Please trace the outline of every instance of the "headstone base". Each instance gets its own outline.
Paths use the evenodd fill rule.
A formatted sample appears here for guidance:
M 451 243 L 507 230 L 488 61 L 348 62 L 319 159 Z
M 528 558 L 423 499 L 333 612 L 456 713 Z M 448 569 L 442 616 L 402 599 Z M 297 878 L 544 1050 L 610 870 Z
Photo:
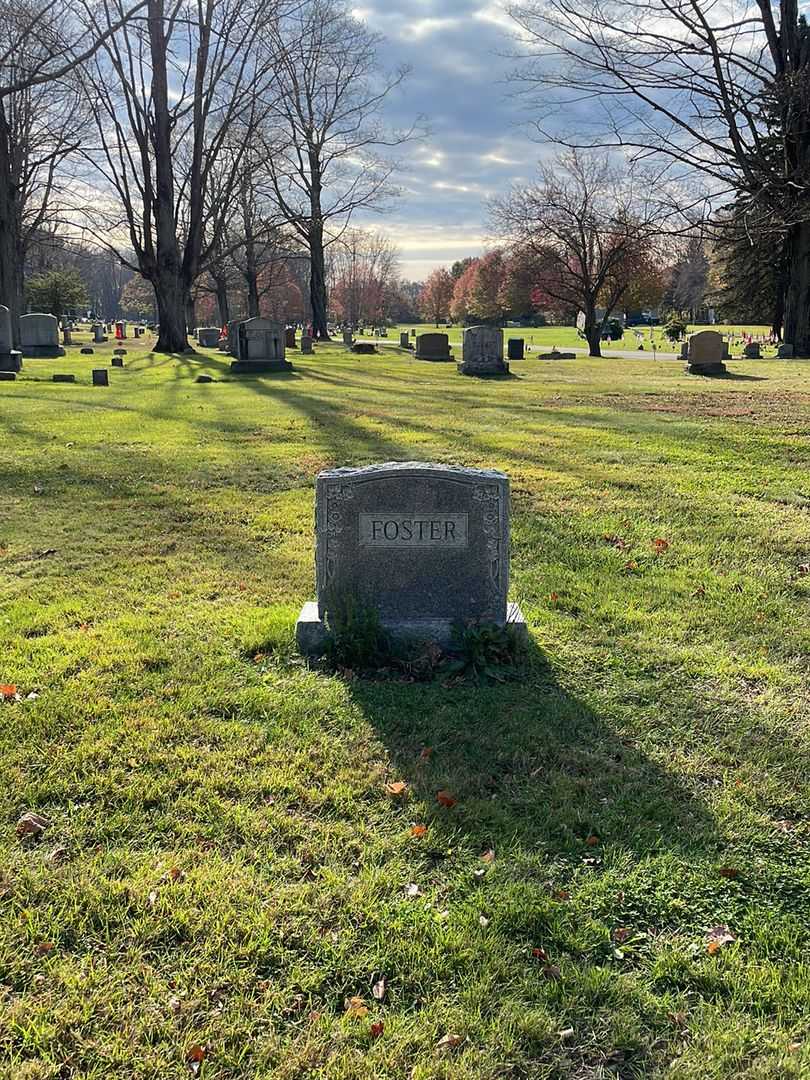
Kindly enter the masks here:
M 17 371 L 0 370 L 0 381 L 12 381 L 16 380 Z
M 372 343 L 355 341 L 351 346 L 350 349 L 353 353 L 367 355 L 372 354 L 376 354 L 377 352 L 376 346 Z
M 497 367 L 495 365 L 484 368 L 462 362 L 457 364 L 457 372 L 464 375 L 485 378 L 496 378 L 505 377 L 510 375 L 510 369 L 508 363 L 500 361 Z
M 57 358 L 65 355 L 65 349 L 59 346 L 29 346 L 25 348 L 23 355 L 27 358 Z
M 276 372 L 287 372 L 293 370 L 293 364 L 285 360 L 268 360 L 266 361 L 233 361 L 230 366 L 231 373 L 236 374 L 258 374 Z
M 382 627 L 395 641 L 434 642 L 443 647 L 449 647 L 454 643 L 453 624 L 450 620 L 438 619 L 394 622 L 382 621 Z M 316 657 L 324 654 L 329 632 L 319 614 L 317 601 L 310 601 L 303 605 L 295 629 L 296 641 L 300 652 L 306 656 Z M 506 627 L 512 627 L 520 643 L 528 642 L 528 630 L 524 615 L 517 603 L 507 603 Z
M 686 373 L 707 376 L 723 375 L 727 373 L 727 369 L 724 363 L 720 362 L 703 364 L 688 363 L 684 369 Z
M 17 350 L 12 350 L 7 353 L 0 353 L 0 372 L 20 372 L 22 364 L 22 353 Z

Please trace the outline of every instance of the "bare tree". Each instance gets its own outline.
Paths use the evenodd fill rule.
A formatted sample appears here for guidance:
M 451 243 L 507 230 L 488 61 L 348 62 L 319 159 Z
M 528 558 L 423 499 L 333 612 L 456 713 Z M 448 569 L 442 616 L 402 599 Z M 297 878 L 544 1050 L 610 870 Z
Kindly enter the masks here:
M 649 273 L 653 260 L 654 241 L 658 233 L 658 206 L 652 202 L 647 186 L 612 169 L 605 158 L 568 151 L 542 167 L 538 184 L 514 189 L 507 197 L 493 202 L 491 209 L 494 224 L 516 252 L 530 253 L 537 258 L 536 298 L 538 305 L 562 312 L 582 310 L 590 355 L 600 357 L 600 341 L 607 322 L 631 288 L 638 292 L 638 283 Z
M 330 249 L 328 273 L 333 294 L 343 320 L 353 326 L 360 326 L 366 321 L 382 321 L 386 314 L 386 302 L 399 278 L 399 253 L 397 248 L 384 234 L 362 229 L 350 228 L 345 231 L 339 240 Z
M 177 352 L 187 349 L 187 324 L 193 313 L 192 287 L 209 260 L 220 255 L 230 204 L 238 189 L 245 156 L 273 77 L 270 54 L 258 44 L 271 29 L 276 10 L 275 0 L 201 0 L 195 5 L 184 0 L 147 0 L 145 14 L 105 40 L 87 87 L 103 154 L 93 159 L 107 181 L 117 209 L 108 223 L 107 237 L 126 233 L 126 245 L 135 255 L 131 266 L 154 286 L 160 326 L 156 351 Z M 124 262 L 129 261 L 123 243 L 106 240 Z M 121 0 L 112 0 L 109 18 L 118 19 Z M 229 169 L 216 171 L 216 163 L 225 156 Z M 217 183 L 217 200 L 207 197 L 213 183 Z
M 407 68 L 379 76 L 377 52 L 381 38 L 351 16 L 339 0 L 308 0 L 293 13 L 279 20 L 274 45 L 278 66 L 278 100 L 272 111 L 272 139 L 275 144 L 268 155 L 273 191 L 281 212 L 306 245 L 310 255 L 310 291 L 314 336 L 328 340 L 325 248 L 336 241 L 358 208 L 381 208 L 396 191 L 391 181 L 398 164 L 384 153 L 417 135 L 417 124 L 406 131 L 387 130 L 380 116 L 385 100 L 407 75 Z
M 571 146 L 615 146 L 639 157 L 654 156 L 668 164 L 673 177 L 702 176 L 707 207 L 713 212 L 733 196 L 737 213 L 750 217 L 753 232 L 786 249 L 788 267 L 785 302 L 785 335 L 803 355 L 810 355 L 810 33 L 795 0 L 762 1 L 740 8 L 705 0 L 563 0 L 518 0 L 509 11 L 519 27 L 526 57 L 518 76 L 538 111 L 537 128 L 544 137 Z M 588 122 L 574 137 L 560 129 L 553 113 L 575 101 Z
M 57 168 L 75 147 L 75 74 L 104 42 L 94 20 L 91 0 L 1 0 L 0 5 L 0 302 L 11 310 L 13 339 L 18 340 L 18 317 L 22 308 L 22 266 L 31 238 L 47 226 L 55 195 Z M 144 4 L 122 2 L 119 17 L 108 25 L 108 33 L 113 33 Z

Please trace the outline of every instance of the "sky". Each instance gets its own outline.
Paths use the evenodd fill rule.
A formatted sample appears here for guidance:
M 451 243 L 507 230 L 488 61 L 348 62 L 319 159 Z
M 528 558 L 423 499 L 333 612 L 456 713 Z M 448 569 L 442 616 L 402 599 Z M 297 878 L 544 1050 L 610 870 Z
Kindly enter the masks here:
M 507 76 L 514 65 L 505 54 L 515 47 L 509 33 L 513 25 L 500 4 L 477 0 L 362 0 L 352 13 L 387 39 L 380 50 L 381 65 L 389 70 L 405 63 L 413 69 L 403 87 L 392 93 L 385 106 L 384 119 L 393 126 L 408 127 L 417 115 L 425 115 L 431 132 L 425 140 L 409 145 L 405 153 L 408 167 L 398 180 L 403 193 L 386 215 L 364 215 L 361 224 L 385 232 L 399 246 L 402 276 L 407 280 L 423 280 L 431 270 L 465 256 L 479 254 L 487 245 L 486 199 L 532 176 L 542 148 L 530 139 L 523 124 L 525 115 L 510 96 Z

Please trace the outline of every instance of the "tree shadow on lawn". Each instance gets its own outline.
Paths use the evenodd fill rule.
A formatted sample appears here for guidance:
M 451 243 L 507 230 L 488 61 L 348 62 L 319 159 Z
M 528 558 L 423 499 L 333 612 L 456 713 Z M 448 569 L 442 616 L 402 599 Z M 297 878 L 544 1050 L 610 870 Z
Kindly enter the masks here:
M 628 854 L 637 859 L 665 852 L 706 855 L 719 850 L 720 840 L 713 816 L 685 782 L 648 758 L 560 684 L 541 650 L 532 644 L 521 678 L 501 684 L 443 686 L 441 681 L 408 684 L 359 680 L 350 684 L 352 697 L 387 748 L 398 775 L 407 779 L 415 795 L 434 807 L 427 823 L 461 829 L 480 850 L 521 847 L 526 857 L 567 862 L 573 869 Z M 435 800 L 438 791 L 448 791 L 458 804 L 445 809 Z

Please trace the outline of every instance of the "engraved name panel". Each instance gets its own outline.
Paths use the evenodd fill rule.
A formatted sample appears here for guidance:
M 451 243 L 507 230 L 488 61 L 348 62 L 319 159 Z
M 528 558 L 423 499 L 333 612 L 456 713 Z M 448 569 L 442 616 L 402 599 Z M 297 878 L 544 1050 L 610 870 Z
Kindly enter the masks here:
M 358 514 L 359 532 L 359 544 L 368 547 L 401 548 L 431 547 L 454 548 L 468 548 L 468 513 L 408 514 L 385 512 Z

